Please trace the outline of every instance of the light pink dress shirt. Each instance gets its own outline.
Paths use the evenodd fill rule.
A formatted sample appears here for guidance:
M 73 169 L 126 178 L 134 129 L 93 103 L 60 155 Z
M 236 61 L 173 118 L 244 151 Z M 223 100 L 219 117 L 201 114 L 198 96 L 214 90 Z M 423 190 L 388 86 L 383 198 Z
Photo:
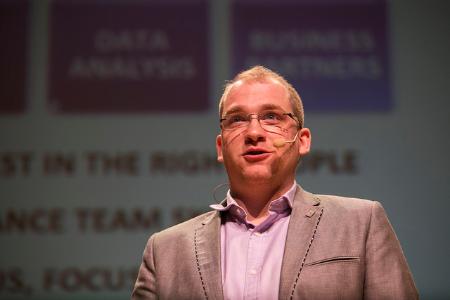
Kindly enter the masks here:
M 298 185 L 294 182 L 293 186 L 282 196 L 271 203 L 269 207 L 269 217 L 257 226 L 246 220 L 246 213 L 231 196 L 228 190 L 226 206 L 219 204 L 211 205 L 212 208 L 222 212 L 223 218 L 221 229 L 221 264 L 224 299 L 238 300 L 243 299 L 278 299 L 281 268 L 288 225 L 292 208 L 292 202 Z

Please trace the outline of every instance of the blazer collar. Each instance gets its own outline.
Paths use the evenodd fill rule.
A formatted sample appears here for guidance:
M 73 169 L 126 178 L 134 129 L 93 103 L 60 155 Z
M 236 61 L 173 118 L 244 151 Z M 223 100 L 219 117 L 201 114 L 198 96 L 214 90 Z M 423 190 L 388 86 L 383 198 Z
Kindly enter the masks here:
M 194 240 L 194 245 L 197 268 L 201 280 L 204 293 L 206 299 L 223 299 L 223 294 L 221 270 L 221 258 L 220 254 L 221 250 L 220 227 L 221 221 L 219 212 L 214 212 L 208 217 L 207 217 L 195 231 Z
M 311 246 L 314 240 L 315 234 L 323 212 L 323 208 L 318 197 L 305 191 L 298 185 L 294 201 L 287 233 L 285 248 L 283 258 L 279 290 L 279 299 L 291 299 L 298 282 L 302 270 Z

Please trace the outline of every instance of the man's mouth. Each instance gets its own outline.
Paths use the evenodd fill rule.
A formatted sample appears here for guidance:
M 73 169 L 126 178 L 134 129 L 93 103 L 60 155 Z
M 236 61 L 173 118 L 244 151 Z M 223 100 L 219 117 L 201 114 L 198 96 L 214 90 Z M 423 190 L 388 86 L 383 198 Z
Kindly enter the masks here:
M 246 160 L 252 162 L 259 161 L 267 158 L 270 154 L 271 153 L 263 149 L 248 149 L 243 155 Z
M 268 153 L 267 152 L 260 150 L 251 150 L 253 151 L 248 151 L 244 154 L 247 155 L 259 155 L 264 153 Z

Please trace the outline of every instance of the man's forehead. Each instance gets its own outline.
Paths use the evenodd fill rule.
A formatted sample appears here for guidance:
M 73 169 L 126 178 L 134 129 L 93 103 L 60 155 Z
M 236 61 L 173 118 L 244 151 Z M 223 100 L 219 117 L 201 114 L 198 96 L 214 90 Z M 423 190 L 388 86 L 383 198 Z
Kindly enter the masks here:
M 273 78 L 268 78 L 261 81 L 257 80 L 246 81 L 240 80 L 234 83 L 229 92 L 228 95 L 223 104 L 224 112 L 240 110 L 245 110 L 246 107 L 258 107 L 258 109 L 271 109 L 276 108 L 287 109 L 290 105 L 289 96 L 288 92 L 284 86 Z

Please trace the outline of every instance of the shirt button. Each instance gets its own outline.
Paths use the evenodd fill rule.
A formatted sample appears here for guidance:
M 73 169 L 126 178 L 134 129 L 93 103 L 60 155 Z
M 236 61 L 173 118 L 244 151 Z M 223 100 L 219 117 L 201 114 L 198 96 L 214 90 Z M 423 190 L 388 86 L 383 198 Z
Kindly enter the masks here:
M 257 273 L 258 272 L 254 269 L 253 269 L 249 271 L 249 274 L 252 275 L 256 275 Z

